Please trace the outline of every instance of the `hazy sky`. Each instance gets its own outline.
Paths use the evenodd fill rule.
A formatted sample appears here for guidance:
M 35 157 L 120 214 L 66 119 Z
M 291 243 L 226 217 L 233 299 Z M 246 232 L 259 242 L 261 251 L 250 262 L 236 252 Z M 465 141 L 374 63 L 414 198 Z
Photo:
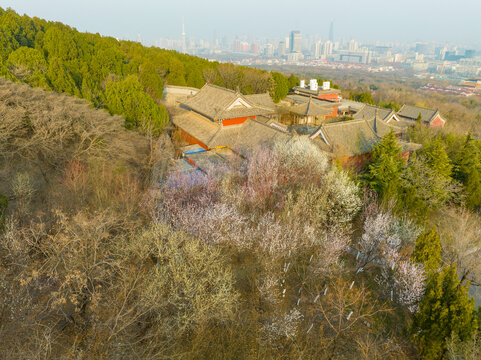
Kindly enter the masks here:
M 257 37 L 284 37 L 293 29 L 300 29 L 303 33 L 318 34 L 325 39 L 328 35 L 330 22 L 334 20 L 334 32 L 336 38 L 364 40 L 399 41 L 436 41 L 481 46 L 481 0 L 344 0 L 340 1 L 312 0 L 124 0 L 0 0 L 0 7 L 10 7 L 20 13 L 63 22 L 75 27 L 81 31 L 98 32 L 102 34 L 128 39 L 137 39 L 138 33 L 146 43 L 162 37 L 180 39 L 182 16 L 184 16 L 187 36 L 201 37 L 212 40 L 214 31 L 219 39 L 223 36 L 246 35 Z

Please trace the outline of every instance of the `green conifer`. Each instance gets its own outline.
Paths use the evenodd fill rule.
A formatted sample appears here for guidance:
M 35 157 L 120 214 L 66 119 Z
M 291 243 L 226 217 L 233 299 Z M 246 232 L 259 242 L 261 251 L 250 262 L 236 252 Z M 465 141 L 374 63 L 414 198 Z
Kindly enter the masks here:
M 467 286 L 461 284 L 458 277 L 456 265 L 452 265 L 438 272 L 431 273 L 428 278 L 425 293 L 418 312 L 415 317 L 413 326 L 414 336 L 420 347 L 420 351 L 423 359 L 441 359 L 444 355 L 447 349 L 446 344 L 447 339 L 453 336 L 457 337 L 462 341 L 469 340 L 477 328 L 477 315 L 474 303 L 474 299 L 469 297 Z
M 442 250 L 439 236 L 436 231 L 434 227 L 430 231 L 426 231 L 419 236 L 416 241 L 414 251 L 412 255 L 412 260 L 416 262 L 424 265 L 425 269 L 428 273 L 438 270 L 441 263 L 441 250 Z

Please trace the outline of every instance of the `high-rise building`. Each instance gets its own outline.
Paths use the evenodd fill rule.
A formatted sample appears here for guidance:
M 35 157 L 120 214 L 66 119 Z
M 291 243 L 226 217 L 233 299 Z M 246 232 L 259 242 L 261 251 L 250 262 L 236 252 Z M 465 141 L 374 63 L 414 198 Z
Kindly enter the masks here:
M 267 43 L 265 46 L 264 51 L 264 55 L 268 57 L 273 57 L 274 53 L 274 48 L 272 44 L 271 43 Z
M 329 36 L 329 40 L 330 42 L 334 42 L 334 26 L 333 21 L 331 21 L 330 26 Z
M 285 56 L 286 52 L 286 45 L 285 41 L 281 41 L 279 44 L 278 49 L 278 56 L 283 57 L 281 56 Z
M 468 49 L 466 50 L 465 51 L 465 58 L 474 58 L 476 54 L 476 51 L 472 49 Z
M 445 55 L 447 51 L 447 47 L 443 46 L 445 47 L 436 47 L 435 50 L 435 55 L 438 60 L 444 60 Z
M 184 22 L 184 18 L 182 18 L 182 52 L 184 52 L 184 54 L 187 50 L 186 40 L 186 36 Z
M 428 52 L 428 44 L 426 43 L 416 43 L 415 49 L 415 53 L 416 52 L 420 54 L 427 54 Z
M 332 54 L 333 48 L 333 43 L 330 41 L 326 41 L 324 44 L 323 54 L 324 56 L 328 56 Z
M 357 51 L 358 49 L 358 45 L 356 41 L 355 40 L 351 40 L 349 43 L 349 48 L 348 46 L 349 51 Z
M 302 36 L 300 31 L 291 31 L 290 40 L 290 51 L 291 53 L 296 52 L 302 52 Z
M 236 39 L 234 43 L 234 51 L 237 52 L 241 52 L 242 50 L 241 40 L 237 39 Z
M 314 58 L 319 60 L 322 54 L 322 45 L 321 41 L 317 41 L 315 44 L 314 49 Z

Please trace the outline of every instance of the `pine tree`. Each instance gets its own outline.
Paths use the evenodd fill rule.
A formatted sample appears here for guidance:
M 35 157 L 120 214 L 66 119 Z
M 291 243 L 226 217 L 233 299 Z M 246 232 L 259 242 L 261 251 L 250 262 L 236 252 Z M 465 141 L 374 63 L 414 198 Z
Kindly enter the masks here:
M 481 166 L 481 155 L 480 150 L 476 143 L 476 140 L 469 135 L 468 135 L 462 146 L 460 151 L 454 154 L 453 165 L 453 177 L 457 180 L 465 184 L 469 173 L 473 168 L 477 168 Z
M 456 265 L 452 265 L 443 269 L 439 272 L 434 272 L 429 275 L 427 282 L 426 290 L 418 312 L 415 317 L 413 325 L 414 337 L 420 347 L 420 351 L 423 359 L 441 359 L 447 350 L 446 340 L 453 336 L 457 337 L 462 341 L 468 340 L 477 329 L 477 314 L 474 303 L 474 299 L 470 298 L 468 294 L 468 288 L 459 282 Z
M 419 113 L 416 120 L 417 124 L 422 124 L 422 117 L 421 113 Z
M 479 145 L 479 140 L 475 140 L 469 135 L 468 135 L 460 151 L 455 155 L 453 171 L 453 177 L 463 184 L 466 196 L 466 206 L 472 209 L 481 206 L 481 145 Z
M 439 137 L 425 145 L 424 153 L 427 159 L 426 164 L 440 175 L 447 177 L 451 176 L 452 172 L 452 166 L 449 158 L 447 154 L 446 149 L 441 139 Z
M 293 74 L 292 74 L 288 77 L 289 85 L 289 89 L 290 89 L 296 86 L 299 86 L 300 82 L 300 79 L 296 76 Z
M 471 209 L 475 209 L 481 206 L 481 177 L 479 171 L 473 167 L 468 173 L 466 180 L 465 186 L 466 198 L 465 202 L 467 207 Z
M 285 98 L 289 91 L 289 82 L 287 78 L 283 75 L 282 74 L 277 72 L 273 72 L 272 75 L 275 84 L 272 93 L 272 95 L 274 102 L 278 103 L 281 99 Z
M 136 75 L 131 75 L 120 81 L 109 81 L 106 86 L 106 95 L 107 105 L 111 113 L 120 114 L 125 115 L 127 127 L 137 127 L 145 131 L 151 131 L 155 135 L 159 134 L 161 130 L 168 120 L 168 116 L 165 108 L 162 104 L 158 105 L 148 94 L 146 94 Z
M 434 227 L 430 231 L 426 231 L 417 238 L 414 251 L 412 255 L 412 260 L 418 263 L 423 264 L 427 273 L 430 273 L 434 271 L 438 270 L 441 263 L 441 250 L 442 250 L 439 236 L 436 231 Z
M 402 169 L 405 164 L 405 162 L 401 155 L 402 151 L 397 142 L 395 134 L 392 132 L 387 134 L 372 151 L 372 160 L 368 167 L 366 178 L 368 185 L 385 199 L 389 199 L 398 194 Z

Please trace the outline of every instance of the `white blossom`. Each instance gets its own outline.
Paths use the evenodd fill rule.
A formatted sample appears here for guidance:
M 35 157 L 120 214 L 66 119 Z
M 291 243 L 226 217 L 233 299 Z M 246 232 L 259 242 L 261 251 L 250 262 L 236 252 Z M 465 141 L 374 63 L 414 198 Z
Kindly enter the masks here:
M 278 316 L 264 326 L 265 333 L 268 340 L 276 340 L 281 337 L 291 338 L 295 337 L 298 331 L 299 326 L 303 318 L 303 316 L 298 309 L 294 309 L 289 312 Z

